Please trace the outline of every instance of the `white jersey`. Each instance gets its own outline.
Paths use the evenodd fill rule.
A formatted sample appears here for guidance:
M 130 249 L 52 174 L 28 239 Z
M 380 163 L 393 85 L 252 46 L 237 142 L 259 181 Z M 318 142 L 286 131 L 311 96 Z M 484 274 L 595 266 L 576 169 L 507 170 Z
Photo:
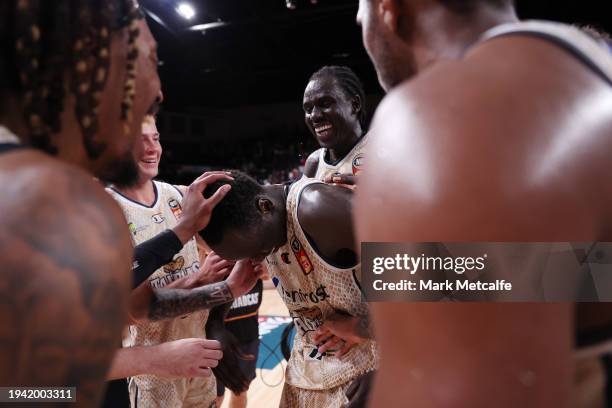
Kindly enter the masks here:
M 337 310 L 345 312 L 353 316 L 364 316 L 368 311 L 368 306 L 355 279 L 360 270 L 360 265 L 346 269 L 335 267 L 320 257 L 311 245 L 298 221 L 297 211 L 301 194 L 305 187 L 322 182 L 304 177 L 291 186 L 286 202 L 287 214 L 287 243 L 273 254 L 267 257 L 267 263 L 275 285 L 286 305 L 294 321 L 296 332 L 294 343 L 286 374 L 286 383 L 299 388 L 315 390 L 327 390 L 350 382 L 359 376 L 376 368 L 378 357 L 375 341 L 368 341 L 356 346 L 340 360 L 329 353 L 321 354 L 312 338 L 314 331 L 322 325 L 326 318 Z
M 166 183 L 152 181 L 155 191 L 155 201 L 150 207 L 127 198 L 113 188 L 106 189 L 120 205 L 126 218 L 134 245 L 141 243 L 176 225 L 181 213 L 182 195 L 176 187 Z M 138 406 L 178 407 L 187 405 L 186 400 L 191 399 L 195 393 L 201 403 L 195 406 L 210 407 L 216 396 L 216 387 L 214 377 L 203 379 L 164 379 L 151 375 L 142 375 L 130 379 L 130 393 L 134 395 L 137 388 Z M 151 345 L 186 338 L 205 337 L 205 324 L 209 311 L 199 311 L 182 317 L 154 322 L 141 322 L 129 326 L 129 332 L 123 343 L 124 347 Z M 172 261 L 154 272 L 147 280 L 153 288 L 161 288 L 174 281 L 199 271 L 200 265 L 196 241 L 193 237 L 174 257 Z
M 322 148 L 316 150 L 314 154 L 318 155 L 318 163 L 316 172 L 314 178 L 323 181 L 327 176 L 341 174 L 351 174 L 356 175 L 361 171 L 363 164 L 368 137 L 368 135 L 364 134 L 351 150 L 341 159 L 335 163 L 327 163 L 325 157 L 328 149 Z

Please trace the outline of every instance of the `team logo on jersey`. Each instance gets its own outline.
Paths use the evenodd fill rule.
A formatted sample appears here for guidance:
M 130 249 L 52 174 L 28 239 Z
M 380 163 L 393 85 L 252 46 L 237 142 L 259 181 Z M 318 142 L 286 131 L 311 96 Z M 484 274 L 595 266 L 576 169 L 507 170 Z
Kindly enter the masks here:
M 160 224 L 164 222 L 165 220 L 161 213 L 156 213 L 158 214 L 155 214 L 151 217 L 152 221 L 158 224 Z
M 352 171 L 353 175 L 354 175 L 358 174 L 361 170 L 363 165 L 364 158 L 364 154 L 360 154 L 354 158 L 352 162 Z
M 177 200 L 173 198 L 168 199 L 168 204 L 172 212 L 176 219 L 179 219 L 182 213 L 182 209 L 181 206 Z
M 148 225 L 140 226 L 142 227 L 137 227 L 135 223 L 133 222 L 129 222 L 128 225 L 129 230 L 132 234 L 132 235 L 136 236 L 137 233 L 144 230 L 148 228 Z
M 323 323 L 323 314 L 320 308 L 315 306 L 310 308 L 302 308 L 294 310 L 291 314 L 293 318 L 295 326 L 299 328 L 303 335 L 311 331 L 317 330 Z
M 272 280 L 274 286 L 277 287 L 278 287 L 279 281 L 280 280 L 276 277 L 273 277 Z
M 291 240 L 291 247 L 298 262 L 304 274 L 307 275 L 311 273 L 314 269 L 314 267 L 302 245 L 297 238 L 293 237 Z
M 182 269 L 185 263 L 185 260 L 183 256 L 178 257 L 167 264 L 163 266 L 163 268 L 164 272 L 169 274 L 173 273 Z
M 281 258 L 284 263 L 287 264 L 291 264 L 291 262 L 289 257 L 289 253 L 285 252 L 281 254 Z

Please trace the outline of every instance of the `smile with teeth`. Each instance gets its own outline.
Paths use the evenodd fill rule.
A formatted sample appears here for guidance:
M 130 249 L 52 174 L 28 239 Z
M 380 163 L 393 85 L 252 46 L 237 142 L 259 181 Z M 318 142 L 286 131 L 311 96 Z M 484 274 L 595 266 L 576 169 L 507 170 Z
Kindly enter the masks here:
M 142 160 L 142 162 L 149 164 L 154 164 L 158 161 L 155 159 L 151 159 L 149 160 Z
M 320 125 L 315 127 L 315 131 L 318 132 L 322 132 L 328 130 L 332 128 L 332 125 L 330 124 L 323 124 L 325 125 Z

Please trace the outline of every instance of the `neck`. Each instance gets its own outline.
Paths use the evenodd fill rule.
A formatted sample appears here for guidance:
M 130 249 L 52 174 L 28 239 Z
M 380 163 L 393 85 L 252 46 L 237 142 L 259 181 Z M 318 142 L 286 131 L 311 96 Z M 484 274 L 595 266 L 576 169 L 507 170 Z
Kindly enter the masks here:
M 454 60 L 461 59 L 469 47 L 476 43 L 481 35 L 486 31 L 491 28 L 504 23 L 519 22 L 513 7 L 496 8 L 488 6 L 479 7 L 468 15 L 459 15 L 441 6 L 435 6 L 418 13 L 416 24 L 413 34 L 413 39 L 417 68 L 419 72 L 430 65 L 441 60 Z
M 358 127 L 354 130 L 351 137 L 345 142 L 328 149 L 329 153 L 329 159 L 334 162 L 347 155 L 353 147 L 358 140 L 363 136 L 363 132 L 360 126 L 356 126 Z
M 283 245 L 287 242 L 287 214 L 285 190 L 285 185 L 271 185 L 263 187 L 266 191 L 266 194 L 270 196 L 274 203 L 275 207 L 279 212 L 279 218 L 277 227 L 274 233 L 274 246 L 279 247 Z
M 116 187 L 117 190 L 130 199 L 146 205 L 152 205 L 155 199 L 155 192 L 152 180 L 148 178 L 139 178 L 139 181 L 135 185 L 127 187 Z

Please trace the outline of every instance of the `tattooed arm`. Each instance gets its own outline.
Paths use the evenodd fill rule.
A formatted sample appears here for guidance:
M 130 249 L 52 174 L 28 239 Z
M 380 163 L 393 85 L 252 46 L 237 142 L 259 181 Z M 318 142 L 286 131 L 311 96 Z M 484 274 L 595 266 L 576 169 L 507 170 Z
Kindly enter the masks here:
M 203 309 L 208 309 L 231 301 L 235 298 L 247 293 L 256 283 L 259 276 L 250 261 L 244 260 L 236 263 L 227 279 L 223 281 L 191 289 L 163 288 L 143 291 L 140 296 L 133 297 L 130 306 L 131 317 L 135 320 L 158 320 L 177 317 Z
M 0 185 L 3 191 L 0 197 L 0 254 L 1 261 L 0 314 L 2 323 L 0 332 L 0 386 L 74 386 L 78 388 L 77 406 L 97 406 L 108 367 L 121 337 L 121 332 L 125 321 L 132 249 L 122 214 L 114 202 L 90 176 L 75 168 L 61 164 L 31 150 L 3 156 L 0 162 Z

